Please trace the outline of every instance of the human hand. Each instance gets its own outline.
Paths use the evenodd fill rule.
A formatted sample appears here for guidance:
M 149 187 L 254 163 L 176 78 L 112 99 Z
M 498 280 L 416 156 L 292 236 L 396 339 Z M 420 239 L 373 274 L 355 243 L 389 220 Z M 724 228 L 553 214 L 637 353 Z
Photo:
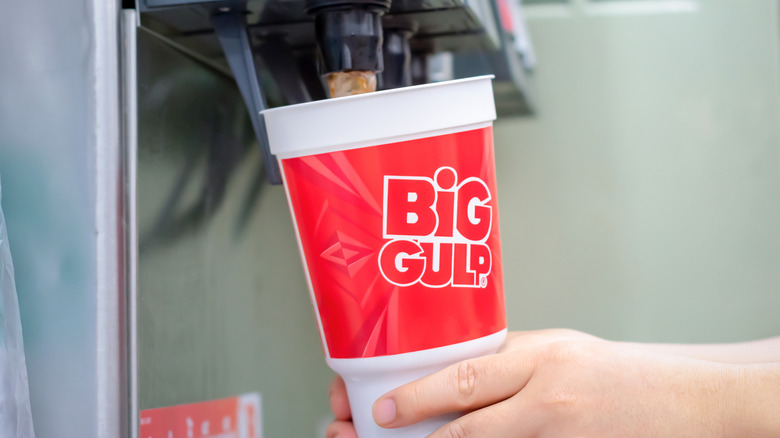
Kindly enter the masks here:
M 357 438 L 356 432 L 351 420 L 351 413 L 344 380 L 337 375 L 332 382 L 329 389 L 329 396 L 331 409 L 336 420 L 328 426 L 326 438 Z M 539 345 L 569 340 L 592 341 L 603 341 L 598 338 L 581 332 L 565 329 L 552 329 L 529 332 L 510 332 L 500 351 L 514 350 L 521 346 Z
M 607 342 L 605 340 L 592 335 L 575 330 L 569 329 L 543 329 L 545 330 L 527 331 L 513 331 L 508 333 L 503 345 L 499 350 L 499 353 L 535 346 L 540 346 L 557 342 L 572 341 Z
M 724 437 L 729 420 L 735 411 L 724 404 L 725 400 L 739 398 L 726 392 L 738 375 L 733 366 L 656 353 L 628 344 L 613 343 L 581 333 L 567 330 L 546 330 L 537 332 L 512 333 L 499 354 L 468 360 L 394 390 L 379 399 L 373 407 L 374 418 L 380 426 L 393 428 L 409 425 L 437 415 L 453 412 L 468 412 L 432 434 L 430 438 L 483 438 L 596 436 L 601 437 Z M 346 433 L 354 432 L 342 423 L 333 423 Z

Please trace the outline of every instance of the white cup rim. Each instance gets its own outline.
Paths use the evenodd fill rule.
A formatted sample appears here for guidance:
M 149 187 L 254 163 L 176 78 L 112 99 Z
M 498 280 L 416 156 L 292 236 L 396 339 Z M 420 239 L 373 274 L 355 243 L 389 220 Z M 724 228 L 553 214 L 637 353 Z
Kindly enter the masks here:
M 495 120 L 496 115 L 491 81 L 493 76 L 489 75 L 450 81 L 414 86 L 287 106 L 266 110 L 261 113 L 265 120 L 271 152 L 281 159 L 356 148 L 453 132 Z

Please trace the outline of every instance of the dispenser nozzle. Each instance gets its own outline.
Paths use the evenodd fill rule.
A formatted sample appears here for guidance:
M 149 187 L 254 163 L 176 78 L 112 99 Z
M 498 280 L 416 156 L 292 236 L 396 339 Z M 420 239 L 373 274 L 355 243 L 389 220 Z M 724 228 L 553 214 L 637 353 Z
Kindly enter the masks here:
M 315 16 L 315 31 L 319 49 L 321 74 L 327 77 L 332 98 L 342 95 L 376 91 L 376 74 L 384 69 L 382 50 L 383 37 L 382 16 L 389 8 L 390 0 L 307 0 L 307 11 Z

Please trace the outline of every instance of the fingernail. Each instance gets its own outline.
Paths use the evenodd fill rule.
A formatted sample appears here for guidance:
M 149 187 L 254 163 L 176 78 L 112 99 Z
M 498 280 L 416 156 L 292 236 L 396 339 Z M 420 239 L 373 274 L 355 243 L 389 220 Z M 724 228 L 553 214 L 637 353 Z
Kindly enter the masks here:
M 375 421 L 378 425 L 389 424 L 395 419 L 396 415 L 396 406 L 394 400 L 390 398 L 381 399 L 374 404 L 373 409 L 373 416 Z

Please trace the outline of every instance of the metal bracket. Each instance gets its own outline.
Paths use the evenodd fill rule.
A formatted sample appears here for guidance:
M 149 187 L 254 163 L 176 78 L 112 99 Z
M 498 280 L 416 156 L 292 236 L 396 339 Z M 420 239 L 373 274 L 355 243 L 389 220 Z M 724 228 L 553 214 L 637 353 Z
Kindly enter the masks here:
M 278 185 L 282 183 L 280 170 L 275 156 L 271 154 L 264 119 L 261 113 L 267 106 L 266 100 L 259 83 L 258 76 L 248 32 L 245 8 L 245 2 L 240 2 L 242 7 L 238 7 L 237 2 L 231 2 L 232 6 L 221 8 L 211 19 L 215 31 L 242 96 L 249 112 L 256 137 L 260 146 L 265 166 L 267 179 L 270 184 Z

